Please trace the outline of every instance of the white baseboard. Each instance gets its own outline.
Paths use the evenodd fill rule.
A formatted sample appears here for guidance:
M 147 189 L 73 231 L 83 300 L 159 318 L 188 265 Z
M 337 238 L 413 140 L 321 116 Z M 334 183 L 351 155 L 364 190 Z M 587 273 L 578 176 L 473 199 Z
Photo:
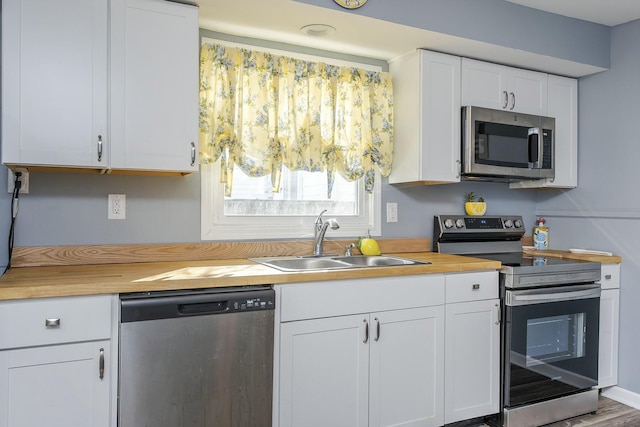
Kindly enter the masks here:
M 632 407 L 636 409 L 640 409 L 640 394 L 623 389 L 617 386 L 615 386 L 602 390 L 601 394 L 606 397 Z

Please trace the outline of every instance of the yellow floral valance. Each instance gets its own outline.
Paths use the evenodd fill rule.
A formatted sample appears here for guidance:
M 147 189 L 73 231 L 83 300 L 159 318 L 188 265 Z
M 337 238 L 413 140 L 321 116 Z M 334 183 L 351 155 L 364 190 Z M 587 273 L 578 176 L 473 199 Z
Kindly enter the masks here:
M 234 165 L 248 175 L 257 177 L 271 174 L 273 192 L 279 192 L 282 166 L 292 171 L 327 172 L 329 198 L 336 172 L 350 182 L 364 177 L 366 190 L 372 192 L 376 168 L 384 177 L 390 174 L 393 154 L 393 101 L 391 75 L 387 73 L 306 61 L 260 52 L 205 43 L 201 48 L 200 69 L 200 95 L 199 146 L 202 163 L 211 163 L 221 159 L 221 180 L 225 185 L 225 195 L 231 196 Z

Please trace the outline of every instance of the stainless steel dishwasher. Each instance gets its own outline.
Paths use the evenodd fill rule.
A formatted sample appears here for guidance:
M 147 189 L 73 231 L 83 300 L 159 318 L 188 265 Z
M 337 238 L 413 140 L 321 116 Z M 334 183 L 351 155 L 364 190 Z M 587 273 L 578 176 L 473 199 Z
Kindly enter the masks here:
M 119 394 L 118 411 L 119 427 L 260 427 L 271 425 L 272 407 L 273 339 L 275 294 L 270 287 L 243 287 L 200 290 L 138 293 L 120 295 L 121 309 L 119 363 Z

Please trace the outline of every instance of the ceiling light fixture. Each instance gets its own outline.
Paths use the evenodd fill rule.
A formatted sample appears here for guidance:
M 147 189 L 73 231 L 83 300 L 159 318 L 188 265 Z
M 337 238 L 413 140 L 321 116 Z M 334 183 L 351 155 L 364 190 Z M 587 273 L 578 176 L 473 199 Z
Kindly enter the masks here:
M 323 37 L 327 36 L 336 32 L 336 28 L 326 24 L 311 24 L 301 27 L 300 31 L 309 36 L 316 37 Z

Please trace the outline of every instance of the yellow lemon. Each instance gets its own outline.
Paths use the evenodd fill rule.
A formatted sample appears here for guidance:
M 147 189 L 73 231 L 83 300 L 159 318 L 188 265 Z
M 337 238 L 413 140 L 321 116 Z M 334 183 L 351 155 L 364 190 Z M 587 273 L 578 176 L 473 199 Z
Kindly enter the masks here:
M 465 205 L 465 210 L 468 215 L 473 216 L 481 216 L 485 214 L 486 210 L 486 202 L 466 202 Z
M 358 243 L 358 248 L 363 255 L 380 255 L 380 249 L 377 241 L 371 238 L 359 238 Z

